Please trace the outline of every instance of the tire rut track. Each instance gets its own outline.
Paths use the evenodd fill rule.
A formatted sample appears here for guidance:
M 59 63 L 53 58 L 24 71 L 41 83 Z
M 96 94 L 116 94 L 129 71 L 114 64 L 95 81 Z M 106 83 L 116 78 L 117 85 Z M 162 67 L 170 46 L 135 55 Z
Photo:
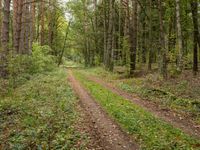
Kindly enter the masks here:
M 98 130 L 95 132 L 98 133 L 98 137 L 100 138 L 101 143 L 103 143 L 103 146 L 105 150 L 135 150 L 139 149 L 139 146 L 135 143 L 133 139 L 131 139 L 129 135 L 123 132 L 119 126 L 104 112 L 98 103 L 94 101 L 94 100 L 75 78 L 71 70 L 69 70 L 68 73 L 68 79 L 70 82 L 71 86 L 80 99 L 81 105 L 85 111 L 93 124 L 94 130 Z

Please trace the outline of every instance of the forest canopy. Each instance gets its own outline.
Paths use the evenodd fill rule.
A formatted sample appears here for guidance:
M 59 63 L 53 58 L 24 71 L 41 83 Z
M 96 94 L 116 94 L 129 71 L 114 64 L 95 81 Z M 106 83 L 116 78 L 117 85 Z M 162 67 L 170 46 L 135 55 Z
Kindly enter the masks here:
M 63 57 L 79 62 L 84 63 L 86 67 L 99 66 L 104 66 L 106 70 L 112 71 L 117 66 L 122 66 L 132 76 L 136 70 L 152 71 L 156 69 L 165 78 L 171 75 L 170 72 L 174 74 L 179 74 L 186 69 L 192 69 L 195 76 L 198 71 L 200 37 L 199 28 L 199 4 L 198 0 L 169 0 L 165 1 L 159 0 L 144 0 L 140 1 L 136 0 L 113 0 L 107 1 L 99 0 L 70 0 L 64 1 L 54 0 L 48 1 L 36 0 L 1 0 L 0 3 L 2 10 L 0 17 L 1 27 L 1 50 L 0 55 L 1 59 L 0 64 L 1 69 L 0 73 L 1 77 L 6 77 L 10 74 L 9 65 L 16 58 L 20 56 L 30 56 L 32 53 L 34 42 L 41 46 L 48 46 L 49 50 L 47 54 L 53 56 L 56 62 L 60 65 Z

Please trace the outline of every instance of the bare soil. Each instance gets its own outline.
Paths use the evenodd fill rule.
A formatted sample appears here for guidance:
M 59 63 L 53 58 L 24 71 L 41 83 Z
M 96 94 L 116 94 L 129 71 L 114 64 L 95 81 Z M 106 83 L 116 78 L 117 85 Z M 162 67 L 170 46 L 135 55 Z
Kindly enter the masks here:
M 165 121 L 171 124 L 175 127 L 180 129 L 186 133 L 190 135 L 195 137 L 200 138 L 200 125 L 195 124 L 190 118 L 178 114 L 174 111 L 166 108 L 166 109 L 151 101 L 147 101 L 143 100 L 134 94 L 128 93 L 118 88 L 111 83 L 109 83 L 95 76 L 89 76 L 88 79 L 99 84 L 112 91 L 112 92 L 121 96 L 128 100 L 129 100 L 135 104 L 136 104 L 140 106 L 154 114 L 156 117 L 160 118 Z
M 94 139 L 91 141 L 98 141 L 95 143 L 91 142 L 91 146 L 90 144 L 91 149 L 115 150 L 135 150 L 139 149 L 139 147 L 135 142 L 129 135 L 122 131 L 118 124 L 106 114 L 104 110 L 101 107 L 91 96 L 80 84 L 75 78 L 73 75 L 72 71 L 68 71 L 69 76 L 68 79 L 73 89 L 76 93 L 80 100 L 81 107 L 83 108 L 85 116 L 84 117 L 85 120 L 83 124 L 87 129 L 85 130 L 89 132 L 88 134 Z

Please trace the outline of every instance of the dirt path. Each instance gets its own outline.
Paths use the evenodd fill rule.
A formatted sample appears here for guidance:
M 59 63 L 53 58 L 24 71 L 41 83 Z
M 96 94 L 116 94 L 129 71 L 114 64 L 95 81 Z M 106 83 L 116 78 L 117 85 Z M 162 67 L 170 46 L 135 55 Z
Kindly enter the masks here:
M 200 138 L 200 126 L 196 125 L 188 118 L 184 118 L 181 116 L 177 115 L 177 113 L 172 111 L 172 110 L 160 108 L 159 105 L 149 101 L 145 101 L 134 95 L 126 92 L 105 81 L 94 76 L 89 76 L 88 79 L 97 83 L 101 85 L 115 93 L 127 99 L 144 108 L 152 113 L 157 117 L 162 119 L 167 122 L 171 124 L 175 127 L 180 129 L 186 133 L 192 136 L 194 136 L 198 138 Z
M 99 146 L 104 148 L 102 149 L 109 150 L 135 150 L 139 149 L 139 148 L 128 135 L 124 133 L 116 123 L 110 118 L 108 116 L 102 109 L 87 92 L 74 77 L 71 70 L 68 71 L 69 76 L 68 78 L 72 87 L 80 99 L 81 105 L 85 111 L 85 112 L 88 117 L 89 122 L 93 124 L 91 128 L 92 132 L 96 134 L 97 138 L 99 138 L 100 142 L 103 145 Z

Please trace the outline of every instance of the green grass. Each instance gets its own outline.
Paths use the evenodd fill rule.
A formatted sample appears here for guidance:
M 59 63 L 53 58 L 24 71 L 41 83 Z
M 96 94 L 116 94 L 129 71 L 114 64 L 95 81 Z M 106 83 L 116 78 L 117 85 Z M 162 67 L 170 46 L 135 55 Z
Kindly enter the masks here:
M 14 90 L 11 96 L 8 96 L 0 100 L 0 149 L 14 149 L 18 150 L 27 149 L 73 149 L 84 149 L 87 140 L 85 135 L 80 135 L 79 131 L 76 131 L 74 126 L 79 116 L 76 109 L 77 98 L 74 95 L 70 87 L 67 82 L 67 77 L 66 70 L 58 69 L 52 72 L 38 75 L 34 77 L 21 86 Z
M 102 78 L 106 81 L 110 82 L 117 87 L 127 92 L 136 94 L 142 98 L 142 99 L 155 102 L 161 106 L 165 108 L 168 108 L 174 110 L 179 114 L 188 116 L 192 119 L 198 124 L 200 124 L 200 88 L 198 79 L 195 79 L 191 77 L 190 76 L 185 79 L 183 77 L 171 80 L 163 81 L 158 74 L 151 74 L 144 76 L 132 78 L 127 78 L 125 74 L 120 74 L 108 72 L 103 69 L 104 68 L 99 67 L 85 70 L 81 70 L 82 73 L 88 76 L 91 74 L 100 78 Z
M 199 149 L 200 147 L 197 147 L 200 143 L 198 140 L 191 137 L 185 134 L 180 130 L 175 128 L 171 125 L 155 117 L 150 113 L 142 108 L 119 96 L 115 94 L 98 84 L 88 80 L 84 74 L 79 71 L 75 71 L 75 75 L 78 80 L 83 84 L 90 93 L 100 104 L 108 113 L 111 117 L 115 119 L 122 127 L 125 131 L 134 136 L 142 147 L 142 149 L 149 150 L 170 150 L 174 149 L 179 150 L 186 150 Z

